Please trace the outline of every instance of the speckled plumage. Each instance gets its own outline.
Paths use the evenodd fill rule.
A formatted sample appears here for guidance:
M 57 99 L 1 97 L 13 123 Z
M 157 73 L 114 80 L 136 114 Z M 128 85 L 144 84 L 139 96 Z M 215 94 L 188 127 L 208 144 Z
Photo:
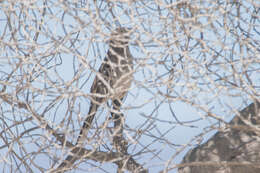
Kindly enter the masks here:
M 119 28 L 112 32 L 109 44 L 109 49 L 107 55 L 97 73 L 94 81 L 91 88 L 91 93 L 92 95 L 91 102 L 88 114 L 85 120 L 81 129 L 80 134 L 76 143 L 83 142 L 84 138 L 83 137 L 87 135 L 87 133 L 90 128 L 98 108 L 100 105 L 110 99 L 112 100 L 114 108 L 115 109 L 119 110 L 120 106 L 121 106 L 121 102 L 127 93 L 130 87 L 133 76 L 133 58 L 129 50 L 128 44 L 129 38 L 129 30 L 123 28 Z

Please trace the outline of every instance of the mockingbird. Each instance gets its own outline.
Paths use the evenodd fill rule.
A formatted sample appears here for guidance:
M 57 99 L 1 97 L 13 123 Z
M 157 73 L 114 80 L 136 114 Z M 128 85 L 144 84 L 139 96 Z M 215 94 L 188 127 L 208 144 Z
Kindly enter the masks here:
M 113 108 L 111 113 L 114 120 L 114 126 L 116 127 L 120 125 L 122 116 L 119 112 L 123 99 L 127 93 L 130 87 L 133 76 L 133 58 L 129 51 L 128 42 L 129 44 L 131 30 L 127 28 L 118 28 L 114 31 L 113 31 L 109 40 L 109 48 L 106 57 L 101 65 L 92 85 L 91 90 L 92 97 L 88 114 L 84 122 L 77 140 L 77 144 L 84 141 L 84 137 L 86 136 L 89 129 L 90 129 L 91 125 L 99 106 L 110 99 L 112 100 Z
M 130 38 L 131 29 L 125 28 L 118 28 L 114 31 L 113 31 L 109 40 L 109 49 L 106 57 L 101 65 L 92 85 L 91 90 L 91 101 L 89 111 L 87 116 L 84 122 L 77 140 L 76 146 L 81 147 L 86 138 L 88 130 L 90 129 L 91 125 L 99 106 L 104 103 L 111 99 L 113 107 L 111 113 L 114 120 L 114 127 L 118 129 L 113 138 L 113 142 L 117 148 L 117 150 L 123 152 L 127 152 L 126 147 L 122 139 L 122 118 L 123 114 L 119 112 L 123 99 L 127 93 L 130 87 L 133 76 L 133 59 L 130 53 L 128 45 Z M 61 163 L 55 171 L 61 173 L 71 165 L 77 160 L 80 159 L 81 149 L 78 154 L 70 155 Z

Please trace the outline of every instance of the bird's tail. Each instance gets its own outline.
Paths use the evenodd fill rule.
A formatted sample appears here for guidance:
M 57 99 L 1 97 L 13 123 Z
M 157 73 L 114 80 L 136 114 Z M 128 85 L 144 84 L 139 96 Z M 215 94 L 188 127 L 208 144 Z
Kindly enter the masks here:
M 88 132 L 90 128 L 96 113 L 99 105 L 96 104 L 92 102 L 91 103 L 89 110 L 88 115 L 84 121 L 84 122 L 79 135 L 77 139 L 76 145 L 81 142 L 84 142 L 81 140 L 85 138 L 84 137 L 87 135 L 87 131 Z

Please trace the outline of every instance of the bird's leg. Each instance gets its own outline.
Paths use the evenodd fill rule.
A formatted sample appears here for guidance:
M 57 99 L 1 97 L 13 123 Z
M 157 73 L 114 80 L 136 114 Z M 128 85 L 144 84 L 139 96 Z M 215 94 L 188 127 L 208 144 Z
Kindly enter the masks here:
M 124 118 L 123 113 L 120 112 L 121 102 L 122 104 L 122 99 L 118 100 L 113 100 L 113 109 L 111 113 L 114 123 L 114 131 L 115 129 L 113 136 L 113 143 L 117 151 L 124 153 L 127 153 L 127 144 L 128 144 L 124 138 L 123 137 L 123 130 Z

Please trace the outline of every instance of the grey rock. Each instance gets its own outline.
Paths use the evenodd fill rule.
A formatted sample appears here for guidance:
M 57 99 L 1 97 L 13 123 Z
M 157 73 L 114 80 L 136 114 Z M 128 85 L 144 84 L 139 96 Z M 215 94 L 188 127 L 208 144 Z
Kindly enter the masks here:
M 256 102 L 251 104 L 241 111 L 233 118 L 231 122 L 227 124 L 225 129 L 218 132 L 209 140 L 205 143 L 195 148 L 188 152 L 184 158 L 182 163 L 186 166 L 179 168 L 179 173 L 260 173 L 260 103 L 256 101 Z M 189 163 L 192 166 L 188 166 Z

